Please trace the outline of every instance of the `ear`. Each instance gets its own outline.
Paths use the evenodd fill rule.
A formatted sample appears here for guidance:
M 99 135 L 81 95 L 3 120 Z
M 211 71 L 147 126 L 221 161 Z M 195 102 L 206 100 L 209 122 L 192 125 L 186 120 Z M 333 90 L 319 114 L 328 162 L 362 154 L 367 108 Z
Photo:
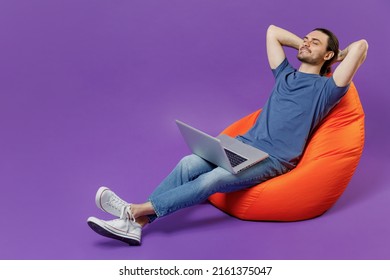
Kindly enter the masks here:
M 325 60 L 331 60 L 333 58 L 334 54 L 334 52 L 333 51 L 329 51 L 325 54 L 324 59 Z

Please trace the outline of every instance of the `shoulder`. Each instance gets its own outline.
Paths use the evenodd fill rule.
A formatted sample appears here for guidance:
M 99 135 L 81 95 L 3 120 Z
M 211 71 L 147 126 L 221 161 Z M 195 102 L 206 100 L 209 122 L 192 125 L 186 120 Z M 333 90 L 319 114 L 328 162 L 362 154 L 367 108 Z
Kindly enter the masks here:
M 348 90 L 349 88 L 349 84 L 345 86 L 338 86 L 335 81 L 333 76 L 329 76 L 331 77 L 322 77 L 322 89 L 321 91 L 325 99 L 328 100 L 328 103 L 334 104 L 338 102 L 345 94 Z
M 329 88 L 339 91 L 345 91 L 345 93 L 348 89 L 350 84 L 344 85 L 346 86 L 341 86 L 337 85 L 337 84 L 333 75 L 332 76 L 326 77 L 322 77 L 324 82 L 324 85 Z
M 284 72 L 285 73 L 289 73 L 297 70 L 289 63 L 289 62 L 287 58 L 285 58 L 275 69 L 271 69 L 273 74 L 274 74 L 275 78 L 276 78 L 281 75 L 280 74 Z

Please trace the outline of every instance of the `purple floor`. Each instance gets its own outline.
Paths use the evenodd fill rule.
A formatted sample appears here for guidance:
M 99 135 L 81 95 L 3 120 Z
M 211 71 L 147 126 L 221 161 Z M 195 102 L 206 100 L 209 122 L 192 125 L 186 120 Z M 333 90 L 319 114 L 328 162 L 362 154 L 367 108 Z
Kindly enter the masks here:
M 387 25 L 390 5 L 387 1 L 375 0 L 318 2 L 314 1 L 194 0 L 149 1 L 23 0 L 5 0 L 0 2 L 0 165 L 2 200 L 0 204 L 2 219 L 0 245 L 0 259 L 390 259 L 390 231 L 389 112 L 388 108 L 390 100 L 386 78 L 390 40 Z M 206 203 L 164 218 L 147 228 L 144 232 L 142 247 L 134 247 L 96 235 L 85 223 L 89 216 L 110 218 L 95 207 L 94 196 L 98 186 L 107 185 L 130 202 L 143 202 L 158 183 L 188 151 L 174 123 L 176 117 L 215 135 L 232 122 L 262 107 L 273 84 L 273 78 L 266 61 L 265 32 L 269 24 L 276 24 L 303 36 L 316 27 L 326 27 L 338 34 L 342 48 L 354 40 L 366 38 L 370 45 L 368 59 L 355 78 L 366 115 L 366 145 L 359 167 L 343 196 L 326 214 L 313 220 L 292 223 L 248 222 L 233 218 Z M 296 63 L 294 51 L 288 53 L 291 61 Z

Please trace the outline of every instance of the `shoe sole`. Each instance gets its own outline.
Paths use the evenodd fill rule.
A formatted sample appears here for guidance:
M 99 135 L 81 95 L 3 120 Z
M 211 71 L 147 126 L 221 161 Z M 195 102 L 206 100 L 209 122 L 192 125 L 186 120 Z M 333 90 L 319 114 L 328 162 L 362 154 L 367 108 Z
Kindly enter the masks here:
M 130 246 L 137 246 L 141 245 L 141 242 L 138 236 L 126 236 L 120 235 L 117 233 L 113 233 L 111 229 L 107 226 L 102 223 L 99 222 L 99 220 L 93 218 L 89 218 L 87 222 L 87 223 L 91 229 L 100 235 L 110 238 L 118 240 L 126 243 Z

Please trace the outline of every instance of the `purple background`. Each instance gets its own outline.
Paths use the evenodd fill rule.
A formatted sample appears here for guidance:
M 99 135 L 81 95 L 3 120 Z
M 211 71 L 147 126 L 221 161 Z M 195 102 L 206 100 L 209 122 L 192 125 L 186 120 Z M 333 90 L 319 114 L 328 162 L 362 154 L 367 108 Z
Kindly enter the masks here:
M 173 0 L 168 1 L 98 0 L 38 0 L 0 0 L 0 122 L 1 222 L 0 259 L 390 259 L 389 186 L 389 96 L 387 82 L 389 51 L 388 17 L 390 6 L 388 0 L 336 1 Z M 273 84 L 273 78 L 267 63 L 265 47 L 265 33 L 269 24 L 279 25 L 303 36 L 316 27 L 328 27 L 339 36 L 342 47 L 361 38 L 367 39 L 370 45 L 368 59 L 355 78 L 366 114 L 366 144 L 361 162 L 348 188 L 334 207 L 322 216 L 312 220 L 291 223 L 247 222 L 232 218 L 206 203 L 164 218 L 145 230 L 141 247 L 129 247 L 123 243 L 101 237 L 90 230 L 86 223 L 88 216 L 110 218 L 95 207 L 94 196 L 99 185 L 107 185 L 130 202 L 143 202 L 158 183 L 188 151 L 174 123 L 175 118 L 181 119 L 215 135 L 226 126 L 263 105 Z M 296 66 L 295 53 L 288 51 L 290 59 Z

